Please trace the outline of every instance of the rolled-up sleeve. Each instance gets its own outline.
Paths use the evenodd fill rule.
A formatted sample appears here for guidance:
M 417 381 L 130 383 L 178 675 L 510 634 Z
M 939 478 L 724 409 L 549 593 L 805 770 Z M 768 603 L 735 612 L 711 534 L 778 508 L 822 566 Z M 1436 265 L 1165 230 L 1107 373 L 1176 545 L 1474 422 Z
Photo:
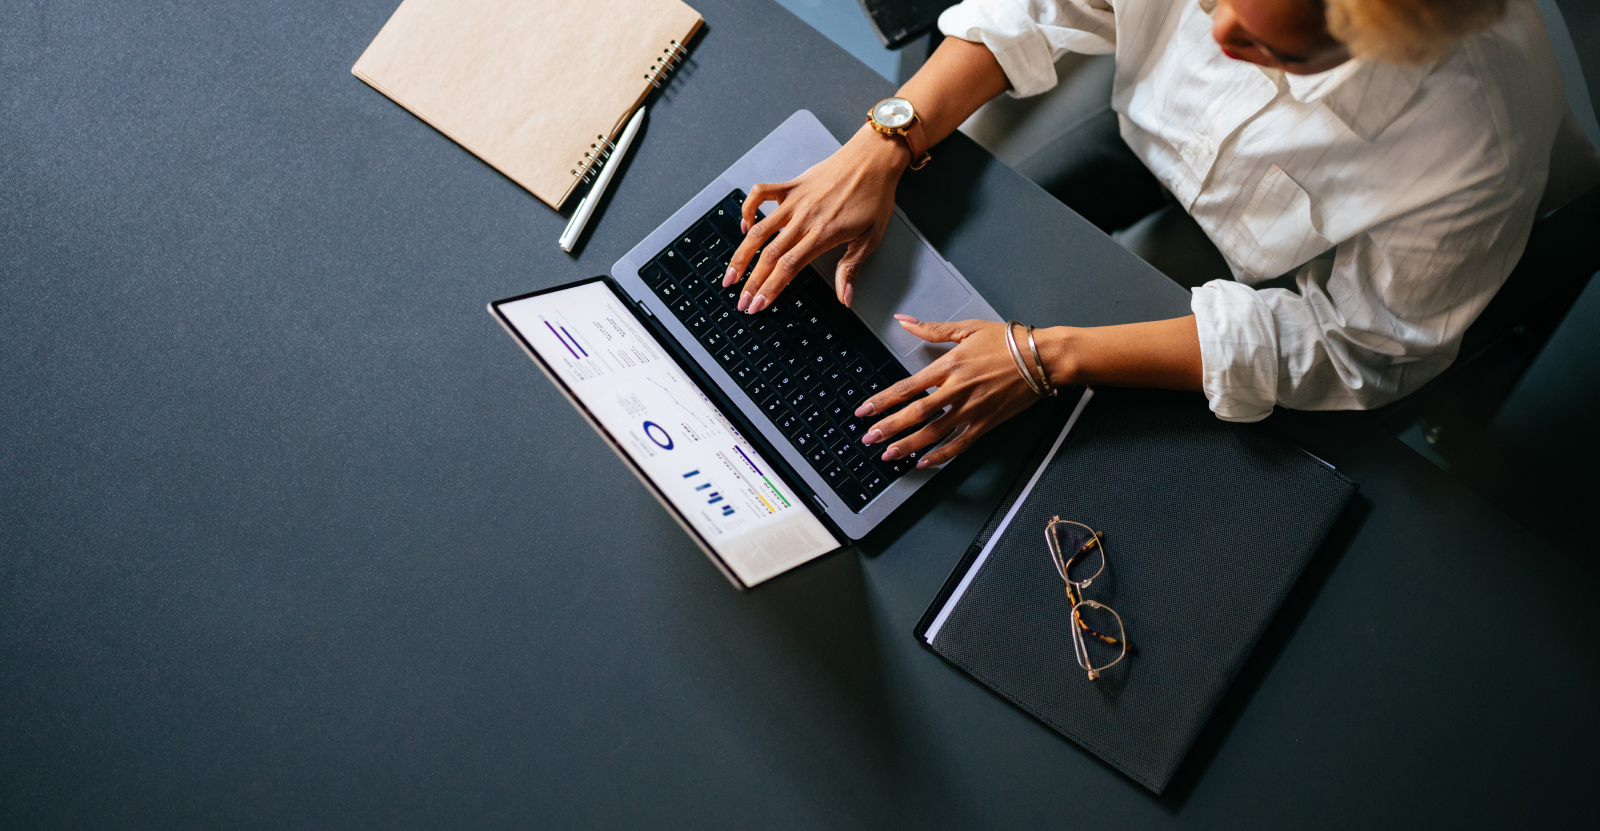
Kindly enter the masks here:
M 1039 94 L 1053 88 L 1058 81 L 1053 64 L 1063 53 L 1107 54 L 1115 52 L 1116 36 L 1114 17 L 1109 0 L 966 0 L 942 12 L 938 22 L 940 31 L 945 35 L 983 44 L 993 52 L 1010 82 L 1012 96 L 1023 97 Z
M 1521 256 L 1529 234 L 1541 181 L 1491 194 L 1475 187 L 1373 228 L 1337 246 L 1333 259 L 1315 259 L 1296 271 L 1298 293 L 1276 288 L 1257 290 L 1238 282 L 1217 279 L 1195 290 L 1191 302 L 1199 333 L 1204 391 L 1216 416 L 1231 421 L 1257 421 L 1270 414 L 1275 404 L 1299 410 L 1366 409 L 1385 405 L 1417 389 L 1453 363 L 1465 331 L 1491 300 Z

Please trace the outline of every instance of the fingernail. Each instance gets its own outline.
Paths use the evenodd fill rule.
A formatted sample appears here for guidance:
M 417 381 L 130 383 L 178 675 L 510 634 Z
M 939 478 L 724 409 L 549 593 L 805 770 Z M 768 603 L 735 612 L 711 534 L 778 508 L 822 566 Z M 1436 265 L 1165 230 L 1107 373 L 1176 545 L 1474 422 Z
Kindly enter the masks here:
M 736 281 L 737 273 L 736 271 L 731 265 L 725 273 L 722 284 L 724 288 L 730 286 Z
M 870 415 L 877 410 L 872 402 L 867 402 L 857 408 L 857 410 L 853 414 L 858 417 L 864 417 Z
M 751 303 L 748 311 L 751 315 L 757 313 L 767 307 L 768 303 L 767 299 L 762 295 L 758 294 Z
M 880 457 L 885 461 L 892 461 L 899 458 L 901 455 L 900 447 L 896 446 L 892 446 Z
M 915 466 L 918 469 L 922 469 L 928 467 L 930 463 L 930 460 L 926 458 L 918 461 Z
M 853 284 L 847 284 L 843 293 L 843 303 L 848 307 L 850 306 L 853 298 Z
M 920 320 L 913 316 L 905 314 L 895 314 L 894 316 L 898 321 L 914 324 L 919 324 Z
M 863 443 L 869 445 L 880 441 L 884 438 L 881 432 L 877 429 L 873 429 L 866 434 L 862 439 Z
M 750 226 L 748 221 L 744 219 L 741 219 L 740 227 L 741 229 L 741 234 L 747 234 Z
M 738 311 L 744 311 L 750 303 L 750 296 L 748 292 L 742 292 L 736 307 Z

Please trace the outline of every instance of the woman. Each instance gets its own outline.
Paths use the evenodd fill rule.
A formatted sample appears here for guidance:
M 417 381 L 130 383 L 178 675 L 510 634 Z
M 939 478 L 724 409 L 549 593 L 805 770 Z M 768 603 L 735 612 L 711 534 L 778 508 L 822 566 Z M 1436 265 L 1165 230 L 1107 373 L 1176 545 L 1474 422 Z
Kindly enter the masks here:
M 943 464 L 1039 397 L 1022 370 L 1045 373 L 1052 385 L 1099 384 L 1202 391 L 1219 417 L 1245 422 L 1265 418 L 1276 404 L 1308 410 L 1379 407 L 1417 388 L 1452 363 L 1462 334 L 1500 286 L 1521 254 L 1544 186 L 1551 145 L 1563 108 L 1560 79 L 1537 9 L 1526 0 L 1048 0 L 968 0 L 940 16 L 945 42 L 900 92 L 880 124 L 867 123 L 837 153 L 791 182 L 755 185 L 745 206 L 746 239 L 735 253 L 723 285 L 731 285 L 753 264 L 738 306 L 759 314 L 817 254 L 846 244 L 835 278 L 839 301 L 850 304 L 858 265 L 876 246 L 891 214 L 896 184 L 907 167 L 930 162 L 926 151 L 999 93 L 1035 95 L 1056 83 L 1053 64 L 1064 52 L 1115 53 L 1113 101 L 1123 141 L 1219 249 L 1235 277 L 1195 288 L 1190 317 L 1119 326 L 1040 328 L 1036 335 L 1042 367 L 1014 362 L 1001 323 L 900 321 L 919 338 L 957 345 L 925 370 L 862 403 L 856 415 L 870 418 L 933 386 L 936 392 L 875 423 L 863 440 L 876 445 L 948 407 L 943 417 L 883 449 L 886 460 L 951 439 L 919 460 L 918 467 Z M 895 107 L 915 110 L 910 130 L 892 131 Z M 1291 277 L 1297 290 L 1251 287 L 1282 275 Z M 770 200 L 780 206 L 752 228 L 756 207 Z

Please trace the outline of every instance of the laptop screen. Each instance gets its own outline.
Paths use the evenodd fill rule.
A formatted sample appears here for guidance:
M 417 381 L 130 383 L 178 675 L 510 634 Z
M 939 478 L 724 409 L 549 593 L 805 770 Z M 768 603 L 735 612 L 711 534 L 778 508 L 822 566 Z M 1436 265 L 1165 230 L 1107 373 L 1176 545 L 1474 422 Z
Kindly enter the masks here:
M 725 417 L 641 323 L 607 281 L 597 280 L 493 304 L 499 315 L 579 404 L 742 584 L 752 586 L 838 548 L 840 544 L 768 462 Z

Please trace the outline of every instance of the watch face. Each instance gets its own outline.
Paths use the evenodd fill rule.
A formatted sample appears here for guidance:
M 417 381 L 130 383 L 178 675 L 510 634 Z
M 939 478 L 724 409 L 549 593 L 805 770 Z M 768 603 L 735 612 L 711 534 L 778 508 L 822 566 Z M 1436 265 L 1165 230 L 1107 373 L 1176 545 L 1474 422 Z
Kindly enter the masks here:
M 894 128 L 901 128 L 909 125 L 913 115 L 913 108 L 909 101 L 902 98 L 887 98 L 877 104 L 873 109 L 872 115 L 874 120 L 885 127 Z

